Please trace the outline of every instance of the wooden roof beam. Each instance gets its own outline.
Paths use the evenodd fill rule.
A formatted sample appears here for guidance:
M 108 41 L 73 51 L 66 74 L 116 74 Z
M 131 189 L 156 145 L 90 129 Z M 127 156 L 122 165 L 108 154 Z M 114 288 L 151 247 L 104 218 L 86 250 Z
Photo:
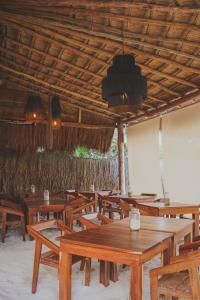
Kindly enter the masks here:
M 59 74 L 60 77 L 58 78 L 51 74 L 52 75 L 49 75 L 40 71 L 38 71 L 29 66 L 28 69 L 32 70 L 33 71 L 37 71 L 37 73 L 48 77 L 54 79 L 59 81 L 57 82 L 65 83 L 63 84 L 68 84 L 75 88 L 80 88 L 80 90 L 83 90 L 91 94 L 95 95 L 95 97 L 99 97 L 100 95 L 91 90 L 93 89 L 88 89 L 88 82 L 83 81 L 85 86 L 78 86 L 74 84 L 71 82 L 67 82 L 60 78 L 61 77 L 65 77 L 64 78 L 76 81 L 76 78 L 72 76 L 67 76 L 67 74 L 58 70 L 43 64 L 39 62 L 37 62 L 27 58 L 27 57 L 18 53 L 13 53 L 13 51 L 9 50 L 10 49 L 0 47 L 0 52 L 7 54 L 5 53 L 7 53 L 13 56 L 14 57 L 19 58 L 23 60 L 27 63 L 29 63 L 34 64 L 38 69 L 38 67 L 42 67 L 49 71 L 50 72 L 54 72 L 58 74 Z M 101 99 L 99 100 L 101 101 L 92 100 L 92 101 L 97 103 L 99 104 L 106 103 L 106 102 Z M 7 58 L 6 60 L 5 56 L 2 60 L 4 61 L 13 62 Z M 24 66 L 22 65 L 19 66 L 22 67 L 27 68 L 27 65 Z M 87 87 L 86 89 L 86 85 L 87 83 Z
M 196 5 L 191 6 L 181 5 L 178 6 L 174 5 L 165 5 L 157 4 L 151 3 L 153 4 L 147 3 L 134 1 L 125 1 L 127 0 L 120 1 L 114 0 L 108 1 L 102 0 L 104 1 L 94 0 L 56 0 L 50 2 L 46 0 L 41 0 L 40 3 L 39 7 L 45 6 L 54 7 L 60 7 L 58 6 L 64 7 L 68 5 L 73 6 L 81 6 L 91 8 L 133 8 L 151 10 L 163 12 L 167 12 L 188 13 L 196 13 L 200 12 L 200 7 Z M 31 6 L 29 7 L 38 6 L 36 2 L 31 0 L 27 1 L 16 1 L 10 0 L 9 2 L 5 1 L 0 2 L 2 6 L 4 5 L 7 7 L 12 7 L 14 3 L 17 7 Z
M 48 53 L 46 54 L 43 52 L 39 50 L 34 48 L 32 49 L 31 47 L 21 43 L 22 44 L 20 44 L 16 41 L 12 39 L 8 38 L 5 38 L 9 41 L 12 42 L 16 45 L 20 45 L 21 47 L 25 49 L 31 50 L 36 53 L 45 57 L 49 58 L 54 59 L 58 62 L 65 64 L 66 64 L 66 62 L 57 58 L 53 56 L 48 54 Z M 158 87 L 168 93 L 173 95 L 174 96 L 181 96 L 180 94 L 172 90 L 157 82 L 151 81 L 153 80 L 148 79 L 148 83 L 149 83 L 157 87 Z M 102 77 L 102 76 L 97 75 L 99 74 L 94 74 L 94 77 L 99 76 L 101 81 Z M 83 72 L 85 72 L 85 69 L 83 69 Z M 98 87 L 98 89 L 100 93 L 100 89 Z M 95 88 L 94 84 L 93 87 Z M 56 68 L 55 71 L 57 71 Z M 75 80 L 77 79 L 75 78 L 74 78 Z M 73 64 L 72 67 L 74 66 Z M 88 81 L 87 84 L 88 86 Z
M 156 110 L 149 113 L 144 113 L 138 117 L 130 118 L 126 120 L 129 124 L 132 124 L 140 120 L 138 119 L 140 118 L 144 119 L 144 118 L 148 119 L 149 118 L 153 118 L 157 116 L 161 113 L 164 113 L 171 109 L 188 102 L 193 101 L 189 105 L 193 104 L 197 102 L 200 102 L 200 90 L 197 91 L 191 94 L 185 95 L 183 97 L 173 101 L 170 101 L 167 105 L 163 106 L 160 108 L 156 109 Z
M 36 7 L 32 6 L 30 11 L 40 11 L 51 12 L 63 15 L 72 14 L 83 16 L 96 17 L 107 18 L 114 21 L 127 21 L 131 23 L 132 24 L 146 24 L 164 27 L 173 26 L 174 28 L 185 29 L 191 30 L 195 32 L 199 32 L 199 27 L 196 25 L 191 24 L 187 24 L 182 22 L 173 21 L 173 22 L 165 20 L 161 20 L 150 18 L 139 17 L 122 14 L 124 15 L 122 15 L 105 11 L 88 9 L 83 8 L 63 7 L 65 8 L 53 7 L 53 8 L 46 6 L 44 7 L 40 6 Z M 21 8 L 17 11 L 19 12 L 26 11 L 26 5 L 24 5 L 23 9 Z M 13 9 L 13 7 L 9 9 Z M 4 9 L 6 9 L 5 6 Z M 16 7 L 15 10 L 16 12 Z
M 24 18 L 24 22 L 28 20 L 33 22 L 37 20 L 36 24 L 34 23 L 37 27 L 37 22 L 40 22 L 41 26 L 45 24 L 45 28 L 47 26 L 53 30 L 55 30 L 56 25 L 64 34 L 67 32 L 70 34 L 74 34 L 86 39 L 91 39 L 94 41 L 105 43 L 108 45 L 112 46 L 117 48 L 122 47 L 122 36 L 120 36 L 121 43 L 120 43 L 109 36 L 106 35 L 108 34 L 103 34 L 103 36 L 99 36 L 98 32 L 91 30 L 86 33 L 82 32 L 83 28 L 80 28 L 80 31 L 74 30 L 71 27 L 71 23 L 66 29 L 67 25 L 67 24 L 64 25 L 54 21 L 52 25 L 50 20 L 45 20 L 45 22 L 39 18 L 33 17 L 29 17 L 27 18 L 23 16 L 17 16 L 20 18 Z M 124 50 L 133 52 L 137 55 L 140 55 L 145 56 L 151 59 L 155 59 L 166 64 L 173 62 L 173 65 L 178 68 L 185 70 L 187 70 L 190 72 L 200 74 L 200 70 L 196 68 L 192 68 L 181 64 L 169 59 L 163 57 L 159 55 L 152 54 L 132 47 L 128 45 L 124 45 Z M 132 43 L 140 44 L 141 43 L 152 48 L 153 47 L 157 49 L 157 46 L 143 42 L 139 41 L 135 41 L 131 39 Z M 188 58 L 199 59 L 200 59 L 199 57 L 188 54 Z M 88 49 L 88 46 L 80 42 L 79 43 L 78 45 L 84 47 Z M 165 47 L 161 47 L 164 48 L 159 50 L 170 51 L 170 49 Z M 90 46 L 89 49 L 96 52 L 96 48 Z M 110 55 L 107 51 L 101 52 L 100 54 L 105 54 L 105 52 L 106 52 L 107 56 L 111 56 Z M 172 52 L 177 54 L 178 55 L 177 51 L 176 50 L 172 50 Z M 126 39 L 124 36 L 124 41 L 125 43 Z M 62 39 L 62 35 L 60 35 L 61 40 Z M 53 34 L 51 33 L 48 31 L 49 34 Z M 77 42 L 74 43 L 77 45 Z M 97 61 L 100 63 L 102 62 Z M 100 26 L 102 25 L 97 25 Z
M 76 96 L 77 96 L 76 93 L 72 92 L 69 93 L 66 89 L 56 86 L 52 84 L 50 84 L 42 80 L 36 78 L 30 75 L 23 72 L 18 71 L 11 68 L 1 63 L 0 64 L 0 69 L 1 69 L 15 75 L 21 76 L 27 79 L 28 80 L 32 80 L 40 85 L 42 84 L 43 85 L 48 88 L 52 90 L 53 89 L 58 91 L 62 93 L 69 94 Z M 111 113 L 107 110 L 103 111 L 98 108 L 98 110 L 102 112 L 102 116 L 104 112 L 105 115 L 106 114 Z M 92 110 L 89 111 L 93 112 Z M 94 108 L 97 109 L 97 107 Z
M 184 51 L 174 49 L 164 46 L 157 45 L 147 42 L 135 39 L 133 35 L 130 39 L 126 37 L 126 32 L 123 32 L 123 38 L 121 33 L 120 36 L 115 36 L 112 34 L 107 34 L 103 32 L 100 33 L 93 30 L 87 30 L 80 27 L 65 23 L 64 25 L 56 20 L 57 21 L 51 21 L 46 19 L 46 23 L 48 24 L 48 28 L 54 29 L 57 28 L 63 33 L 67 33 L 73 36 L 76 36 L 87 39 L 91 39 L 94 41 L 105 43 L 106 42 L 112 43 L 113 46 L 116 47 L 122 46 L 122 43 L 127 44 L 133 45 L 133 44 L 144 47 L 161 51 L 165 51 L 170 53 L 190 59 L 200 60 L 200 57 Z M 162 56 L 157 55 L 158 59 L 162 59 Z M 197 47 L 199 47 L 200 45 L 198 42 L 196 46 Z M 188 67 L 191 71 L 192 68 Z M 107 39 L 105 42 L 105 38 Z M 196 70 L 200 72 L 200 70 Z
M 172 80 L 189 87 L 198 88 L 198 87 L 196 84 L 180 78 L 161 71 L 158 71 L 154 69 L 143 64 L 138 64 L 142 69 L 152 73 L 153 74 Z M 108 64 L 101 60 L 99 58 L 97 62 L 105 66 L 108 66 Z M 89 48 L 90 50 L 91 46 L 90 45 L 84 46 L 86 45 L 82 42 L 80 42 L 82 45 L 82 47 Z M 100 50 L 97 48 L 95 48 L 95 51 L 100 54 L 101 54 L 101 50 Z M 42 29 L 36 25 L 31 25 L 41 31 Z M 49 34 L 53 34 L 54 32 L 44 29 L 46 33 L 47 30 Z M 79 54 L 84 57 L 86 55 L 81 52 L 83 51 L 79 51 Z M 132 51 L 137 54 L 138 51 L 133 48 L 132 47 Z M 91 50 L 94 51 L 94 47 L 93 46 Z M 141 51 L 139 51 L 139 55 L 141 55 Z M 64 36 L 60 35 L 60 39 L 61 38 Z M 60 46 L 62 45 L 61 43 Z M 70 49 L 72 48 L 71 46 Z M 24 21 L 26 21 L 25 19 Z M 169 61 L 168 62 L 169 64 Z

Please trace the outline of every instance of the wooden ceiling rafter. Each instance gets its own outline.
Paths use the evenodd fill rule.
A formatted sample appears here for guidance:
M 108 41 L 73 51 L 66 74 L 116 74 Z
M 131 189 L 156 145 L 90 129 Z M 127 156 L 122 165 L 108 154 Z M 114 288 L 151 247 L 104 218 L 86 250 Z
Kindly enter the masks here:
M 182 22 L 176 22 L 178 21 L 171 22 L 166 20 L 162 20 L 158 19 L 138 17 L 126 14 L 120 15 L 119 14 L 106 11 L 94 10 L 89 9 L 85 8 L 84 9 L 80 8 L 67 7 L 63 8 L 59 8 L 55 7 L 54 9 L 53 7 L 53 12 L 62 15 L 67 16 L 65 15 L 72 14 L 87 17 L 99 17 L 104 19 L 106 18 L 112 21 L 127 21 L 131 23 L 129 24 L 147 24 L 164 27 L 167 26 L 172 26 L 175 28 L 184 30 L 188 28 L 190 30 L 196 32 L 200 31 L 199 30 L 198 26 L 195 25 Z M 48 12 L 52 12 L 52 8 L 39 6 L 39 10 L 42 11 Z M 15 7 L 15 12 L 21 12 L 21 9 L 17 10 Z M 30 10 L 34 11 L 34 6 L 32 6 Z M 23 11 L 25 11 L 25 7 L 28 7 L 24 4 Z M 6 9 L 4 6 L 4 11 L 6 11 Z
M 46 21 L 54 21 L 54 24 L 61 29 L 63 27 L 67 27 L 65 28 L 70 29 L 70 25 L 72 31 L 80 31 L 83 33 L 91 35 L 94 37 L 105 37 L 106 34 L 108 38 L 110 38 L 109 34 L 118 41 L 122 42 L 122 30 L 116 27 L 111 26 L 94 22 L 92 24 L 93 24 L 93 28 L 92 32 L 89 28 L 91 27 L 91 21 L 79 19 L 75 20 L 69 17 L 65 18 L 65 20 L 63 21 L 57 22 L 57 18 L 53 17 L 49 17 Z M 131 41 L 130 38 L 134 39 L 134 41 L 139 41 L 136 39 L 145 39 L 158 42 L 165 42 L 179 44 L 184 45 L 190 47 L 197 48 L 199 47 L 199 43 L 191 40 L 186 40 L 181 38 L 175 37 L 177 38 L 168 37 L 164 38 L 161 36 L 154 35 L 148 34 L 149 35 L 136 32 L 132 32 L 124 29 L 123 33 L 123 37 L 125 42 Z M 76 21 L 75 25 L 74 21 Z
M 200 12 L 200 6 L 196 5 L 193 7 L 185 5 L 183 6 L 176 6 L 172 4 L 168 5 L 164 5 L 152 3 L 147 3 L 136 1 L 116 1 L 110 0 L 112 1 L 108 1 L 102 0 L 104 1 L 90 0 L 68 0 L 62 1 L 58 0 L 56 1 L 40 1 L 40 7 L 43 6 L 56 7 L 70 5 L 80 6 L 92 8 L 134 8 L 150 10 L 165 12 L 170 12 L 195 13 Z M 18 6 L 22 6 L 27 5 L 27 1 L 20 1 L 18 0 L 13 2 L 14 1 L 9 1 L 11 7 L 14 3 L 18 5 Z M 29 0 L 29 6 L 37 6 L 35 2 L 36 1 L 33 1 Z M 9 6 L 8 2 L 4 1 L 2 1 L 2 5 L 4 5 Z
M 139 56 L 143 56 L 148 58 L 155 59 L 166 64 L 173 63 L 175 67 L 192 72 L 197 72 L 197 74 L 200 74 L 200 69 L 193 68 L 193 70 L 187 66 L 184 65 L 176 62 L 169 59 L 164 58 L 159 55 L 152 54 L 145 51 L 142 51 L 136 48 L 129 46 L 125 44 L 123 48 L 127 51 L 130 51 Z M 93 36 L 98 33 L 93 34 L 93 31 L 90 31 L 90 36 L 89 34 L 81 33 L 81 35 L 88 39 L 92 36 L 93 40 L 105 42 L 109 45 L 118 48 L 122 46 L 119 42 L 108 39 L 106 39 L 101 37 Z M 37 22 L 41 22 L 41 25 L 45 23 L 38 20 L 40 18 L 33 17 L 29 17 L 28 19 L 33 21 L 33 25 L 32 23 L 29 23 L 33 26 L 37 26 L 34 22 L 34 18 L 37 19 Z M 88 50 L 97 51 L 99 50 L 94 48 L 90 46 Z M 69 30 L 68 28 L 68 33 L 72 33 L 77 34 L 72 30 L 74 29 Z M 52 32 L 51 32 L 46 29 L 45 28 L 46 34 L 48 31 L 48 34 L 52 35 Z M 55 26 L 56 24 L 54 23 L 51 28 L 53 29 L 51 30 L 55 30 Z M 83 42 L 79 42 L 79 45 L 84 46 L 84 44 L 86 48 L 86 46 Z M 67 32 L 67 28 L 63 28 L 64 31 Z M 105 54 L 105 52 L 101 53 L 103 52 L 101 50 L 100 54 Z M 110 53 L 107 52 L 106 53 L 109 57 Z M 22 14 L 20 17 L 24 20 Z M 69 47 L 69 44 L 68 46 L 70 50 L 73 47 Z M 102 63 L 101 61 L 98 61 L 98 63 Z M 62 35 L 58 35 L 61 37 L 62 39 Z M 54 41 L 55 44 L 58 41 Z M 26 20 L 27 22 L 27 18 L 24 17 Z M 50 26 L 47 22 L 48 27 Z M 106 64 L 105 61 L 103 63 Z M 67 40 L 69 41 L 68 37 Z M 64 40 L 66 40 L 65 37 Z M 87 47 L 88 49 L 88 44 Z
M 50 75 L 38 70 L 36 71 L 31 67 L 29 65 L 29 70 L 33 71 L 33 73 L 36 72 L 40 75 L 45 76 L 50 79 L 53 79 L 58 82 L 63 84 L 67 85 L 66 88 L 72 87 L 75 89 L 79 89 L 80 91 L 84 90 L 86 92 L 90 94 L 93 92 L 85 88 L 80 86 L 74 85 L 74 84 L 70 82 L 66 82 L 61 79 L 54 76 L 52 74 Z M 98 104 L 98 106 L 105 104 L 104 107 L 107 107 L 107 105 L 105 101 L 98 101 L 94 99 L 95 98 L 88 97 L 87 101 L 90 98 L 91 102 Z M 25 61 L 26 63 L 28 59 L 25 57 L 19 54 L 15 53 L 15 57 L 19 57 Z M 16 62 L 15 61 L 15 66 L 16 66 L 20 67 L 24 69 L 25 67 L 24 65 L 20 65 Z M 14 63 L 14 62 L 9 59 L 5 58 L 4 57 L 3 61 L 7 61 L 9 63 Z M 37 65 L 38 68 L 40 65 L 40 64 L 30 60 L 28 61 Z M 47 67 L 46 69 L 50 71 L 52 70 L 53 72 L 53 69 Z M 12 51 L 7 51 L 8 54 L 9 52 L 12 56 Z M 0 52 L 2 52 L 2 48 L 0 46 Z M 80 94 L 83 96 L 84 98 L 84 94 Z M 34 74 L 34 76 L 35 78 L 36 74 Z M 100 96 L 96 94 L 98 97 Z M 86 97 L 88 96 L 86 95 L 85 95 Z M 1 57 L 0 59 L 1 61 Z M 57 83 L 56 84 L 57 86 Z
M 159 71 L 152 68 L 148 66 L 143 64 L 137 63 L 142 69 L 152 73 L 152 74 L 157 75 L 166 79 L 166 78 L 170 80 L 174 80 L 179 83 L 189 87 L 197 88 L 198 86 L 194 83 L 188 81 L 184 79 L 174 76 L 171 75 L 162 71 Z M 97 60 L 99 64 L 103 65 L 103 66 L 107 67 L 110 65 L 104 61 L 100 60 L 101 59 L 94 58 L 94 60 Z M 86 57 L 88 58 L 88 54 L 85 54 L 85 51 L 84 53 L 79 50 L 78 51 L 78 52 L 83 58 Z M 89 48 L 92 50 L 94 51 L 94 47 L 91 48 L 91 46 L 88 47 L 88 45 L 86 46 L 83 42 L 80 42 L 84 48 L 84 44 L 85 46 L 85 48 Z M 101 54 L 101 50 L 97 49 L 96 48 L 96 52 L 100 54 Z M 45 31 L 47 31 L 46 28 Z M 69 48 L 72 49 L 72 47 Z M 77 50 L 74 51 L 77 52 Z
M 87 108 L 83 106 L 67 102 L 62 100 L 63 99 L 68 99 L 66 95 L 60 92 L 54 90 L 52 91 L 45 87 L 36 85 L 35 83 L 22 79 L 24 78 L 16 77 L 10 74 L 8 74 L 9 82 L 9 84 L 13 85 L 15 88 L 19 88 L 19 85 L 25 89 L 25 90 L 30 91 L 36 93 L 45 93 L 43 94 L 52 96 L 52 92 L 60 97 L 60 100 L 63 105 L 66 105 L 70 107 L 79 109 L 80 108 L 84 111 L 91 113 L 95 115 L 98 115 L 102 117 L 102 116 L 108 119 L 113 120 L 113 116 L 112 118 L 111 116 L 93 109 L 91 106 L 91 108 Z M 33 85 L 33 89 L 32 87 Z
M 174 96 L 179 96 L 181 95 L 176 92 L 166 87 L 158 82 L 155 82 L 149 79 L 148 78 L 148 83 L 155 86 L 160 88 L 162 89 L 168 93 Z M 32 49 L 33 52 L 35 52 L 41 55 L 45 56 L 45 53 L 36 49 Z M 21 44 L 22 48 L 29 49 L 31 49 L 30 47 L 23 44 Z M 17 44 L 17 42 L 9 38 L 7 38 L 9 41 L 15 43 L 13 44 Z M 46 56 L 51 58 L 54 59 L 54 56 L 47 54 L 46 55 Z M 59 59 L 57 59 L 55 60 L 59 62 Z M 100 80 L 102 77 L 103 76 L 100 76 Z M 55 72 L 57 71 L 55 68 Z M 62 62 L 64 62 L 63 59 Z M 98 74 L 99 73 L 95 74 L 98 75 Z M 76 79 L 75 76 L 74 78 Z
M 56 82 L 56 80 L 61 83 L 67 84 L 67 82 L 64 82 L 63 80 L 56 77 L 52 75 L 50 76 L 47 74 L 37 70 L 37 74 L 44 76 L 45 76 L 49 79 L 54 79 Z M 16 66 L 24 69 L 24 65 L 22 65 L 11 60 L 7 58 L 1 59 L 1 56 L 0 59 L 2 61 L 6 61 L 6 62 Z M 81 94 L 81 97 L 86 98 L 83 100 L 89 100 L 87 101 L 93 102 L 99 105 L 103 104 L 102 103 L 94 99 L 87 96 L 88 95 Z M 68 83 L 69 85 L 67 87 L 70 94 L 70 88 L 69 90 L 70 85 L 76 88 L 76 86 L 71 83 Z M 34 72 L 32 73 L 36 73 L 36 70 L 30 67 L 27 69 Z M 28 74 L 34 77 L 37 79 L 37 78 L 35 74 L 34 75 Z M 107 107 L 106 103 L 103 103 L 106 105 L 103 107 Z M 38 66 L 40 65 L 38 64 L 37 64 Z M 0 51 L 1 53 L 1 48 Z M 59 88 L 59 85 L 58 86 Z M 73 94 L 73 91 L 72 92 Z
M 193 102 L 187 104 L 190 105 L 200 102 L 200 90 L 199 90 L 194 93 L 187 95 L 184 96 L 184 97 L 170 103 L 166 106 L 164 106 L 148 114 L 148 115 L 144 113 L 140 116 L 140 118 L 144 118 L 147 117 L 147 120 L 150 116 L 152 118 L 157 116 L 162 113 L 166 113 L 169 110 L 173 108 L 177 107 L 191 101 Z M 128 124 L 130 125 L 136 122 L 138 123 L 140 122 L 139 118 L 137 118 L 133 117 L 133 118 L 126 119 L 126 122 L 130 123 Z M 125 122 L 125 119 L 124 120 Z
M 87 38 L 99 41 L 101 40 L 101 39 L 100 35 L 98 38 L 98 32 L 96 32 L 92 30 L 84 30 L 82 27 L 74 26 L 67 24 L 67 18 L 64 24 L 60 23 L 57 21 L 52 21 L 46 18 L 49 29 L 50 28 L 56 28 L 64 33 L 67 33 L 73 36 L 73 35 L 82 36 L 82 38 Z M 179 51 L 165 46 L 161 46 L 147 42 L 139 40 L 135 40 L 133 36 L 132 39 L 128 38 L 126 38 L 126 32 L 127 31 L 123 32 L 123 37 L 118 35 L 117 39 L 121 42 L 127 43 L 132 45 L 133 44 L 146 47 L 146 48 L 153 49 L 151 48 L 156 49 L 162 51 L 168 52 L 174 54 L 178 56 L 182 56 L 186 58 L 188 58 L 200 60 L 200 58 L 198 55 L 197 57 L 190 53 L 183 51 Z M 116 37 L 112 36 L 107 36 L 111 41 Z M 105 33 L 101 34 L 106 37 Z M 37 17 L 33 18 L 39 19 L 41 19 Z M 195 44 L 197 48 L 199 45 Z M 145 34 L 142 35 L 145 36 Z M 162 59 L 162 57 L 159 58 Z M 43 20 L 45 19 L 44 17 Z
M 197 85 L 193 83 L 188 82 L 187 80 L 181 79 L 177 77 L 174 77 L 170 75 L 163 72 L 157 71 L 144 65 L 140 65 L 142 68 L 147 70 L 157 75 L 159 75 L 163 77 L 164 79 L 165 77 L 171 80 L 175 79 L 180 83 L 187 86 L 195 88 L 197 87 Z M 104 62 L 103 64 L 105 64 Z M 152 70 L 154 71 L 151 71 Z
M 0 69 L 2 69 L 8 72 L 10 72 L 16 75 L 22 76 L 30 80 L 32 80 L 38 83 L 46 86 L 50 88 L 52 88 L 61 92 L 63 92 L 69 95 L 72 95 L 78 97 L 78 96 L 81 98 L 86 98 L 84 99 L 90 101 L 90 98 L 86 96 L 80 95 L 77 93 L 70 91 L 58 86 L 56 86 L 53 84 L 48 83 L 43 80 L 36 78 L 35 77 L 30 75 L 23 72 L 18 71 L 11 68 L 1 63 L 0 64 Z M 118 117 L 120 116 L 118 115 L 113 113 L 108 110 L 97 107 L 95 107 L 95 109 L 99 108 L 98 109 L 106 114 L 106 113 L 110 115 L 115 115 Z M 70 100 L 76 101 L 74 98 Z
M 121 47 L 121 43 L 123 42 L 125 46 L 123 46 L 126 51 L 136 52 L 137 55 L 141 55 L 148 56 L 149 59 L 156 59 L 161 62 L 169 64 L 171 62 L 173 62 L 174 66 L 180 69 L 181 70 L 185 70 L 192 73 L 200 74 L 200 69 L 190 67 L 190 66 L 183 65 L 174 61 L 170 59 L 167 59 L 163 57 L 158 54 L 150 54 L 145 51 L 142 51 L 136 48 L 127 44 L 127 43 L 131 44 L 135 44 L 139 46 L 144 46 L 144 47 L 156 50 L 162 51 L 169 52 L 176 55 L 180 55 L 180 54 L 188 59 L 192 59 L 199 60 L 200 62 L 200 56 L 196 56 L 189 53 L 178 51 L 165 47 L 150 43 L 147 43 L 143 41 L 134 40 L 133 38 L 131 39 L 127 39 L 123 33 L 124 37 L 120 36 L 117 37 L 112 35 L 105 34 L 101 34 L 101 38 L 99 35 L 98 37 L 98 32 L 86 30 L 88 31 L 87 33 L 83 32 L 84 28 L 79 28 L 79 30 L 67 29 L 63 27 L 62 28 L 62 32 L 65 33 L 63 32 L 73 35 L 84 38 L 87 38 L 99 42 L 103 42 L 107 44 L 108 45 L 115 47 Z M 64 26 L 66 27 L 66 23 Z
M 176 10 L 177 4 L 173 2 L 175 9 L 171 9 L 168 4 L 172 4 L 171 0 L 167 0 L 165 5 L 160 5 L 160 0 L 154 0 L 155 5 L 160 6 L 164 10 L 147 9 L 149 3 L 145 0 L 134 6 L 136 2 L 122 1 L 126 2 L 125 7 L 119 5 L 114 8 L 110 2 L 114 2 L 117 6 L 117 1 L 104 1 L 102 7 L 99 3 L 103 1 L 79 1 L 75 0 L 63 1 L 57 0 L 54 6 L 52 1 L 46 5 L 44 0 L 39 0 L 38 4 L 30 0 L 26 3 L 22 0 L 0 2 L 1 12 L 1 23 L 8 26 L 8 35 L 4 39 L 4 44 L 0 49 L 1 59 L 0 68 L 4 68 L 3 73 L 14 82 L 22 82 L 22 88 L 31 88 L 36 91 L 51 95 L 53 94 L 62 95 L 62 105 L 67 112 L 67 106 L 85 108 L 105 117 L 114 122 L 119 118 L 124 121 L 133 123 L 137 120 L 144 120 L 159 115 L 159 111 L 176 109 L 181 101 L 188 105 L 183 99 L 191 93 L 195 96 L 195 91 L 199 89 L 200 78 L 199 33 L 199 11 L 194 9 L 193 0 L 187 0 L 187 4 L 191 6 L 191 11 L 181 10 L 185 4 L 179 3 L 180 10 Z M 113 56 L 121 53 L 123 48 L 126 53 L 133 54 L 148 82 L 148 97 L 139 110 L 135 113 L 114 114 L 107 109 L 107 105 L 101 98 L 100 83 L 111 63 Z M 144 5 L 145 7 L 138 11 L 130 8 Z M 50 46 L 45 52 L 45 43 Z M 94 2 L 94 6 L 88 5 L 88 2 Z M 70 116 L 68 121 L 74 120 Z M 74 3 L 79 2 L 78 6 Z

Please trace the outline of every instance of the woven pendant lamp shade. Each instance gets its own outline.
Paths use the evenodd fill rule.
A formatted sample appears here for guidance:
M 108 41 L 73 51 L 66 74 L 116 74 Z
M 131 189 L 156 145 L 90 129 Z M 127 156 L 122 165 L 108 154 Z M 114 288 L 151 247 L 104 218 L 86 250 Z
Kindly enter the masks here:
M 44 108 L 43 106 L 41 97 L 37 95 L 30 95 L 27 101 L 25 112 L 25 116 L 27 121 L 33 121 L 31 122 L 37 123 L 41 122 L 45 120 L 45 113 Z
M 59 100 L 59 97 L 55 96 L 52 99 L 51 105 L 52 117 L 52 128 L 55 129 L 60 129 L 62 125 L 61 120 L 61 108 Z
M 108 68 L 107 72 L 107 76 L 102 80 L 102 98 L 108 102 L 108 106 L 110 110 L 117 113 L 130 112 L 135 112 L 139 108 L 146 97 L 147 93 L 147 81 L 145 77 L 141 75 L 141 71 L 139 66 L 135 65 L 135 58 L 131 55 L 124 54 L 122 55 L 117 55 L 113 58 L 113 62 L 112 66 Z

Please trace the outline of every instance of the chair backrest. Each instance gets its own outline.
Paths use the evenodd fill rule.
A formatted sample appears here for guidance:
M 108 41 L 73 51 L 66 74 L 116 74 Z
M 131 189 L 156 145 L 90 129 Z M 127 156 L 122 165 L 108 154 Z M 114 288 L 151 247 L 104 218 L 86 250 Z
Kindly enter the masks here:
M 74 214 L 85 211 L 86 214 L 94 210 L 94 208 L 96 204 L 96 200 L 92 200 L 94 201 L 87 202 L 83 202 L 83 204 L 78 207 L 74 208 L 73 211 Z
M 56 220 L 51 220 L 49 221 L 45 221 L 37 223 L 38 224 L 28 225 L 27 227 L 29 235 L 30 235 L 37 240 L 38 240 L 47 247 L 56 253 L 59 254 L 59 247 L 45 236 L 44 237 L 43 231 L 47 229 L 53 228 L 57 228 L 58 229 L 65 234 L 71 234 L 75 232 L 73 230 L 69 228 L 60 221 Z
M 11 208 L 12 209 L 21 210 L 21 205 L 13 202 L 9 200 L 5 199 L 1 199 L 0 201 L 0 205 L 3 207 Z
M 120 199 L 120 208 L 123 212 L 123 217 L 125 218 L 129 216 L 129 213 L 131 209 L 130 205 L 125 201 L 122 199 Z
M 82 224 L 86 226 L 87 229 L 91 228 L 95 228 L 99 226 L 99 225 L 108 224 L 112 223 L 114 221 L 99 213 L 93 213 L 95 214 L 90 214 L 82 216 L 79 219 Z M 99 223 L 96 222 L 100 221 L 99 222 Z
M 136 208 L 138 208 L 141 214 L 141 215 L 150 216 L 158 216 L 159 214 L 159 209 L 156 207 L 148 207 L 147 205 L 139 204 L 141 203 L 136 203 Z
M 73 210 L 80 207 L 82 205 L 86 204 L 88 202 L 85 197 L 81 196 L 80 196 L 77 198 L 72 200 L 69 204 L 70 204 L 70 208 Z

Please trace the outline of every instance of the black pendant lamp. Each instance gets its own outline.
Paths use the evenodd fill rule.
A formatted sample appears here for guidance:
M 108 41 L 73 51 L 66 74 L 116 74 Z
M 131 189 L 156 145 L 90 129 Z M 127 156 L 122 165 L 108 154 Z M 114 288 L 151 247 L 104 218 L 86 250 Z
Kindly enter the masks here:
M 135 112 L 140 107 L 142 103 L 145 99 L 147 95 L 147 81 L 145 77 L 141 75 L 141 70 L 139 66 L 135 65 L 135 60 L 133 56 L 128 54 L 123 54 L 114 56 L 112 66 L 108 68 L 107 72 L 107 76 L 103 78 L 102 83 L 102 98 L 108 102 L 108 106 L 110 110 L 117 113 L 130 112 Z
M 59 97 L 58 96 L 54 96 L 52 99 L 51 105 L 52 117 L 52 128 L 55 129 L 60 129 L 62 124 L 61 121 L 61 108 L 59 100 Z
M 37 123 L 41 122 L 45 120 L 45 113 L 44 108 L 41 97 L 37 95 L 30 95 L 28 98 L 25 110 L 25 116 L 26 120 L 32 122 Z

